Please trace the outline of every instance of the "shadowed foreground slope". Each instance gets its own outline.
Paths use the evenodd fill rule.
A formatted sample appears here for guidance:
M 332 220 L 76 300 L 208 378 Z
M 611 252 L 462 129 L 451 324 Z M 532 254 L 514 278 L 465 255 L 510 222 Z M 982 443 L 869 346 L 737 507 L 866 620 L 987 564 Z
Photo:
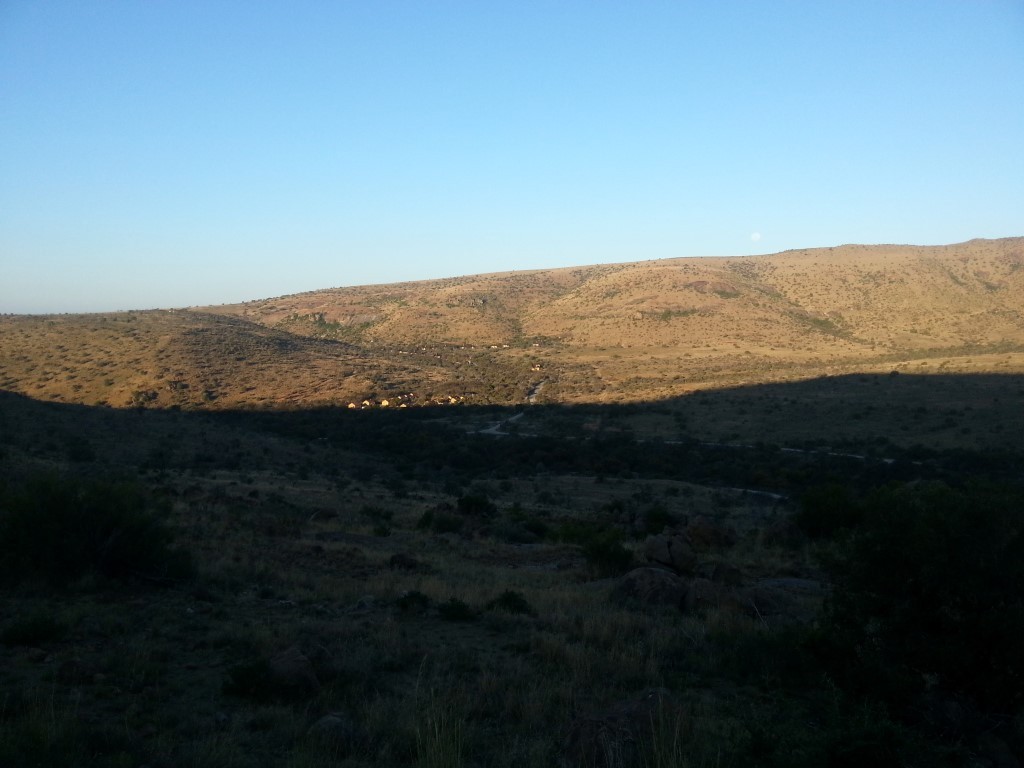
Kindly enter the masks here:
M 71 764 L 88 754 L 88 765 L 470 765 L 491 766 L 612 765 L 967 765 L 1022 751 L 1018 701 L 993 682 L 1019 672 L 1010 655 L 985 655 L 981 645 L 1005 638 L 994 625 L 978 638 L 962 620 L 923 626 L 913 635 L 929 665 L 915 676 L 904 655 L 903 593 L 886 584 L 884 567 L 861 589 L 862 572 L 820 560 L 815 553 L 844 554 L 847 538 L 888 530 L 871 522 L 878 513 L 891 522 L 910 501 L 942 499 L 952 538 L 909 547 L 894 534 L 854 540 L 876 554 L 891 546 L 953 580 L 924 604 L 937 616 L 968 615 L 941 597 L 948 592 L 982 617 L 997 597 L 1006 616 L 1023 598 L 1012 579 L 990 594 L 983 580 L 1001 566 L 975 574 L 965 557 L 936 564 L 932 553 L 970 537 L 993 564 L 1020 533 L 1019 506 L 974 526 L 963 510 L 996 509 L 993 498 L 1020 499 L 1020 447 L 1012 410 L 1024 385 L 1019 377 L 918 377 L 885 375 L 750 387 L 642 405 L 201 411 L 97 408 L 0 395 L 0 547 L 4 546 L 7 514 L 21 510 L 22 479 L 45 483 L 56 471 L 71 488 L 133 487 L 174 536 L 168 545 L 192 555 L 198 575 L 159 579 L 98 571 L 74 576 L 59 587 L 5 570 L 2 590 L 0 763 Z M 841 612 L 819 613 L 835 574 L 852 601 Z M 882 610 L 885 646 L 858 634 Z M 989 658 L 1012 661 L 1001 677 L 984 663 Z

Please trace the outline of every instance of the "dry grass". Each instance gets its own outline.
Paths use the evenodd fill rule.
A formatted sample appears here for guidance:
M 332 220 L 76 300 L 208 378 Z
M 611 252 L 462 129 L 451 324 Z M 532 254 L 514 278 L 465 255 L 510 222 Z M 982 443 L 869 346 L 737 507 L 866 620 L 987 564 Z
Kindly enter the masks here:
M 1018 318 L 1024 303 L 1024 247 L 1020 237 L 939 247 L 847 246 L 744 258 L 680 259 L 328 290 L 195 311 L 154 311 L 92 315 L 0 318 L 0 387 L 43 399 L 116 406 L 212 408 L 306 406 L 316 403 L 379 402 L 410 394 L 413 405 L 455 397 L 474 403 L 522 403 L 532 391 L 543 402 L 600 403 L 661 400 L 701 390 L 859 373 L 1020 373 L 1024 368 L 1024 328 Z
M 88 752 L 96 765 L 205 766 L 557 766 L 569 723 L 655 686 L 673 689 L 687 715 L 656 724 L 644 766 L 780 765 L 783 753 L 810 765 L 826 755 L 824 738 L 860 725 L 845 704 L 819 686 L 795 696 L 787 686 L 802 667 L 790 630 L 730 603 L 702 612 L 620 605 L 610 600 L 613 579 L 597 579 L 573 530 L 628 530 L 641 512 L 681 521 L 701 515 L 729 525 L 739 538 L 732 548 L 700 554 L 703 566 L 722 560 L 738 568 L 746 586 L 770 577 L 819 578 L 806 544 L 781 545 L 766 532 L 784 521 L 809 477 L 936 473 L 978 454 L 928 455 L 926 450 L 973 449 L 1010 455 L 1020 447 L 1024 329 L 1019 323 L 1024 274 L 1020 239 L 927 249 L 847 247 L 747 259 L 679 260 L 337 290 L 193 312 L 0 318 L 0 387 L 30 397 L 0 396 L 0 478 L 11 483 L 42 470 L 132 477 L 167 503 L 177 539 L 199 560 L 200 578 L 167 590 L 85 578 L 61 593 L 24 583 L 1 592 L 0 761 L 66 763 Z M 296 406 L 410 394 L 421 404 L 441 394 L 464 395 L 469 406 L 387 414 L 300 410 Z M 299 692 L 261 676 L 278 653 L 300 650 L 320 686 Z M 491 499 L 494 513 L 461 514 L 456 500 L 470 494 Z M 430 512 L 458 518 L 457 533 L 420 525 Z M 326 738 L 309 727 L 332 712 L 345 727 Z M 511 591 L 530 609 L 511 613 L 494 601 Z M 538 395 L 534 407 L 482 408 L 472 403 L 520 404 L 531 389 Z M 640 560 L 640 542 L 626 534 L 625 546 Z M 864 710 L 863 729 L 878 727 L 876 713 Z M 512 437 L 467 435 L 489 428 Z
M 52 742 L 54 765 L 86 747 L 95 750 L 97 765 L 369 766 L 384 765 L 550 766 L 557 763 L 565 731 L 576 713 L 595 711 L 652 686 L 714 685 L 714 630 L 725 618 L 617 606 L 608 599 L 612 580 L 594 580 L 577 546 L 545 539 L 524 545 L 501 539 L 502 522 L 516 516 L 585 521 L 613 502 L 640 504 L 659 499 L 676 509 L 715 513 L 714 497 L 730 499 L 718 514 L 744 533 L 743 558 L 771 562 L 747 521 L 764 512 L 741 495 L 659 478 L 610 479 L 558 474 L 475 479 L 476 493 L 489 490 L 498 508 L 496 520 L 468 524 L 461 535 L 438 535 L 416 527 L 424 511 L 454 499 L 441 482 L 417 481 L 397 496 L 390 478 L 362 475 L 367 462 L 356 455 L 306 450 L 308 444 L 243 427 L 223 428 L 221 465 L 204 471 L 174 464 L 140 471 L 149 443 L 171 429 L 179 446 L 200 445 L 211 429 L 204 416 L 66 411 L 67 428 L 96 421 L 119 439 L 95 443 L 91 469 L 130 468 L 156 493 L 174 499 L 169 512 L 179 542 L 195 554 L 201 568 L 198 581 L 167 590 L 84 581 L 64 593 L 42 592 L 30 585 L 4 592 L 2 631 L 27 614 L 53 617 L 61 632 L 42 631 L 38 641 L 0 646 L 5 696 L 0 733 L 14 765 L 41 740 Z M 45 436 L 57 422 L 40 414 L 18 418 L 19 402 L 5 400 L 3 461 L 13 476 L 41 463 L 65 465 L 63 446 L 45 447 Z M 321 688 L 300 694 L 264 686 L 248 697 L 228 683 L 294 646 L 308 658 Z M 700 765 L 711 730 L 724 728 L 719 701 L 707 720 L 665 725 L 664 751 L 650 755 L 655 765 Z M 353 726 L 352 733 L 327 741 L 308 730 L 328 713 L 341 713 Z M 531 612 L 513 613 L 491 605 L 503 592 L 517 593 Z M 232 458 L 228 450 L 259 458 L 265 441 L 272 459 L 259 467 Z M 453 597 L 468 606 L 469 615 L 448 617 L 441 608 Z M 389 567 L 397 552 L 416 558 L 414 570 Z M 120 433 L 121 418 L 142 419 L 148 428 Z M 382 509 L 387 511 L 389 536 L 373 534 Z M 414 590 L 427 598 L 425 608 L 402 602 Z M 354 467 L 337 478 L 323 473 L 334 466 Z M 678 728 L 685 728 L 687 746 L 682 760 Z M 786 562 L 789 571 L 807 567 L 798 560 Z

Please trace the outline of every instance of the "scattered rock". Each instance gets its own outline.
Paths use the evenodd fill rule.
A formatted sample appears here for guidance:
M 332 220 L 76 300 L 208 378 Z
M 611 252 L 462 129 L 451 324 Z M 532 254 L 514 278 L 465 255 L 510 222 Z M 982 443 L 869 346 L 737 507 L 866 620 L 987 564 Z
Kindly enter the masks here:
M 685 533 L 668 531 L 647 538 L 644 548 L 644 554 L 648 561 L 666 566 L 683 575 L 692 575 L 697 563 L 696 557 Z
M 642 567 L 630 571 L 619 579 L 613 590 L 613 599 L 622 602 L 636 601 L 643 605 L 666 605 L 678 608 L 682 606 L 687 596 L 687 588 L 686 581 L 678 575 L 666 569 L 657 567 Z
M 562 768 L 622 768 L 645 763 L 650 746 L 658 730 L 665 728 L 674 730 L 683 716 L 681 705 L 667 689 L 650 689 L 637 699 L 617 703 L 605 711 L 578 717 L 571 724 L 562 749 Z

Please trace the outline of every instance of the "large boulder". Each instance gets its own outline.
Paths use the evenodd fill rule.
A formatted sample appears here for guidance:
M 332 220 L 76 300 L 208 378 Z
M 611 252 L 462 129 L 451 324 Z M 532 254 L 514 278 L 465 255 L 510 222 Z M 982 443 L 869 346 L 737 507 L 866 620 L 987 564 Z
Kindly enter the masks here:
M 644 555 L 649 562 L 668 567 L 682 575 L 692 575 L 697 565 L 697 560 L 687 536 L 683 533 L 666 530 L 661 534 L 650 536 L 646 541 L 644 547 Z
M 642 567 L 630 571 L 619 579 L 613 590 L 613 599 L 621 603 L 635 602 L 644 605 L 663 605 L 679 608 L 683 606 L 687 593 L 687 585 L 685 580 L 675 573 L 663 568 L 655 567 Z
M 684 714 L 681 706 L 668 690 L 659 688 L 646 691 L 636 699 L 619 702 L 602 711 L 577 717 L 571 724 L 562 749 L 562 768 L 626 768 L 651 764 L 651 744 L 660 737 L 672 737 L 677 731 Z

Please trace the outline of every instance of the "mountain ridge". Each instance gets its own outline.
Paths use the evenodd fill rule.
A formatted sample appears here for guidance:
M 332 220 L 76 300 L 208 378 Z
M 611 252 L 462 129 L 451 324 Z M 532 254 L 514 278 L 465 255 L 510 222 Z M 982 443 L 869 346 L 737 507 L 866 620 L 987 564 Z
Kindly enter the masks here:
M 1024 236 L 940 246 L 848 245 L 736 257 L 690 257 L 472 275 L 442 279 L 327 289 L 228 305 L 85 315 L 9 316 L 0 318 L 0 388 L 44 399 L 116 406 L 222 408 L 379 402 L 399 398 L 407 405 L 454 401 L 483 403 L 640 401 L 677 396 L 700 389 L 858 372 L 1019 372 L 1024 369 Z

